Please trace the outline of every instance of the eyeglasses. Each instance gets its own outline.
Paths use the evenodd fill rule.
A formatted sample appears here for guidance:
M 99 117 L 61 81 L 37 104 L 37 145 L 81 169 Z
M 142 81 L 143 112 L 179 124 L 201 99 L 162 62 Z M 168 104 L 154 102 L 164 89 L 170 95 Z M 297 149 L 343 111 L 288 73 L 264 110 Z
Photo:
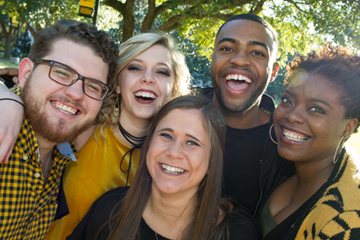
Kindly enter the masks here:
M 49 78 L 58 83 L 65 86 L 70 86 L 79 80 L 79 79 L 83 81 L 83 92 L 88 96 L 94 99 L 99 100 L 103 100 L 109 90 L 108 86 L 102 82 L 98 80 L 85 77 L 76 72 L 75 70 L 68 66 L 58 62 L 51 60 L 37 59 L 32 61 L 36 64 L 42 64 L 40 63 L 50 64 L 49 75 L 48 73 Z

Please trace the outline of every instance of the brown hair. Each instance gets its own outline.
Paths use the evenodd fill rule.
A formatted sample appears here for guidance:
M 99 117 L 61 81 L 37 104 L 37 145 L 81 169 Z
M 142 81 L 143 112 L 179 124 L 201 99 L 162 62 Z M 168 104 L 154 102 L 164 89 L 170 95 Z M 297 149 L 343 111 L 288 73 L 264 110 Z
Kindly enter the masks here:
M 107 85 L 111 88 L 111 87 L 115 81 L 117 63 L 119 50 L 115 43 L 111 41 L 106 32 L 98 30 L 95 26 L 91 26 L 86 23 L 73 20 L 63 19 L 65 20 L 60 20 L 50 27 L 37 32 L 35 40 L 30 50 L 29 57 L 31 59 L 41 59 L 52 51 L 52 46 L 57 40 L 64 39 L 70 40 L 74 42 L 91 48 L 96 55 L 102 58 L 103 62 L 108 63 L 109 68 L 107 78 Z M 109 103 L 109 95 L 104 98 L 101 110 L 100 111 L 96 118 L 95 123 L 98 123 L 104 121 L 105 116 L 110 114 L 112 106 L 112 102 Z
M 345 117 L 346 119 L 354 118 L 358 119 L 358 124 L 354 132 L 357 132 L 360 124 L 360 99 L 359 95 L 360 89 L 360 56 L 354 54 L 350 48 L 341 46 L 337 48 L 332 47 L 331 43 L 323 44 L 323 48 L 318 54 L 314 51 L 310 52 L 307 57 L 301 56 L 297 56 L 288 66 L 287 77 L 285 81 L 285 87 L 289 84 L 297 72 L 305 71 L 306 73 L 314 75 L 320 75 L 326 78 L 333 86 L 337 88 L 340 96 L 339 100 L 340 104 L 344 106 L 346 110 Z
M 149 134 L 142 148 L 140 158 L 139 167 L 132 184 L 125 198 L 118 204 L 122 204 L 119 211 L 114 210 L 109 220 L 104 227 L 110 227 L 110 233 L 108 239 L 123 239 L 132 240 L 139 239 L 139 228 L 142 215 L 151 193 L 151 189 L 152 179 L 148 171 L 146 164 L 146 155 L 152 140 L 155 129 L 158 123 L 170 112 L 175 109 L 197 109 L 202 113 L 204 129 L 209 133 L 209 138 L 212 145 L 209 156 L 209 166 L 208 173 L 201 182 L 196 196 L 197 206 L 195 211 L 193 220 L 187 228 L 184 239 L 204 240 L 211 239 L 221 239 L 226 227 L 225 220 L 221 218 L 221 212 L 227 213 L 231 212 L 231 204 L 226 200 L 221 198 L 221 189 L 224 147 L 225 141 L 226 127 L 224 118 L 217 108 L 213 105 L 203 95 L 193 96 L 188 95 L 174 99 L 163 106 L 159 112 L 152 121 Z M 114 209 L 119 209 L 117 205 Z M 223 220 L 222 222 L 216 220 Z

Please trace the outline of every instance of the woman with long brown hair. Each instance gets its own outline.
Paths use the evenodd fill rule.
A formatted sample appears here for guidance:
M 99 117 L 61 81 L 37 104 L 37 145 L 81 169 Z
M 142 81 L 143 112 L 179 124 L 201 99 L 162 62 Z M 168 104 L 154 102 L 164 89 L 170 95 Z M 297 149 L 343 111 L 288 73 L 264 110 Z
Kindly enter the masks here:
M 220 112 L 206 98 L 199 96 L 184 96 L 171 101 L 162 108 L 152 121 L 149 133 L 141 152 L 138 171 L 130 188 L 117 188 L 108 192 L 95 202 L 86 216 L 67 239 L 142 239 L 188 239 L 200 240 L 217 239 L 258 239 L 262 236 L 259 228 L 253 219 L 230 201 L 221 197 L 221 184 L 223 161 L 223 154 L 225 135 L 225 122 Z

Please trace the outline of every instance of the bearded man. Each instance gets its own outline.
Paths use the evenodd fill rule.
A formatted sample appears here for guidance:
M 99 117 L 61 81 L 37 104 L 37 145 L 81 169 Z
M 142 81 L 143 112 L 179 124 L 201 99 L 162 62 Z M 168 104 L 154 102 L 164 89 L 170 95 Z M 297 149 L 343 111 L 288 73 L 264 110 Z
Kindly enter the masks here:
M 65 166 L 71 159 L 75 160 L 76 151 L 73 145 L 67 148 L 68 144 L 56 144 L 72 140 L 79 134 L 92 125 L 101 108 L 104 99 L 114 78 L 118 49 L 105 32 L 99 31 L 93 26 L 70 20 L 61 20 L 52 26 L 39 32 L 31 49 L 28 58 L 24 58 L 19 65 L 19 84 L 11 90 L 23 99 L 25 114 L 20 132 L 8 162 L 0 164 L 0 239 L 43 239 L 55 217 L 58 204 L 58 198 L 61 177 Z M 10 98 L 0 98 L 0 104 L 11 101 L 21 104 L 21 100 Z

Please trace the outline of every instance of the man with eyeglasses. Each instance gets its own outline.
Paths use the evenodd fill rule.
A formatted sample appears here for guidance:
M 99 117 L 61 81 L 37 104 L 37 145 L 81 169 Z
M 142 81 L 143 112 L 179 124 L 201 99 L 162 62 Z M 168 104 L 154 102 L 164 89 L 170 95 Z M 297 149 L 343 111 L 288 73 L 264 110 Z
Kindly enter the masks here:
M 93 125 L 109 90 L 109 86 L 113 86 L 118 52 L 116 45 L 111 41 L 106 33 L 86 24 L 70 20 L 61 20 L 51 27 L 43 30 L 38 33 L 29 54 L 29 58 L 23 59 L 19 65 L 19 85 L 13 88 L 13 92 L 22 97 L 25 114 L 23 123 L 14 148 L 7 163 L 0 164 L 0 239 L 43 239 L 56 216 L 61 178 L 64 168 L 69 161 L 76 160 L 75 155 L 76 151 L 74 145 L 64 144 L 56 144 L 71 141 L 89 127 Z M 22 105 L 21 99 L 7 98 L 0 98 L 0 104 L 12 103 Z

